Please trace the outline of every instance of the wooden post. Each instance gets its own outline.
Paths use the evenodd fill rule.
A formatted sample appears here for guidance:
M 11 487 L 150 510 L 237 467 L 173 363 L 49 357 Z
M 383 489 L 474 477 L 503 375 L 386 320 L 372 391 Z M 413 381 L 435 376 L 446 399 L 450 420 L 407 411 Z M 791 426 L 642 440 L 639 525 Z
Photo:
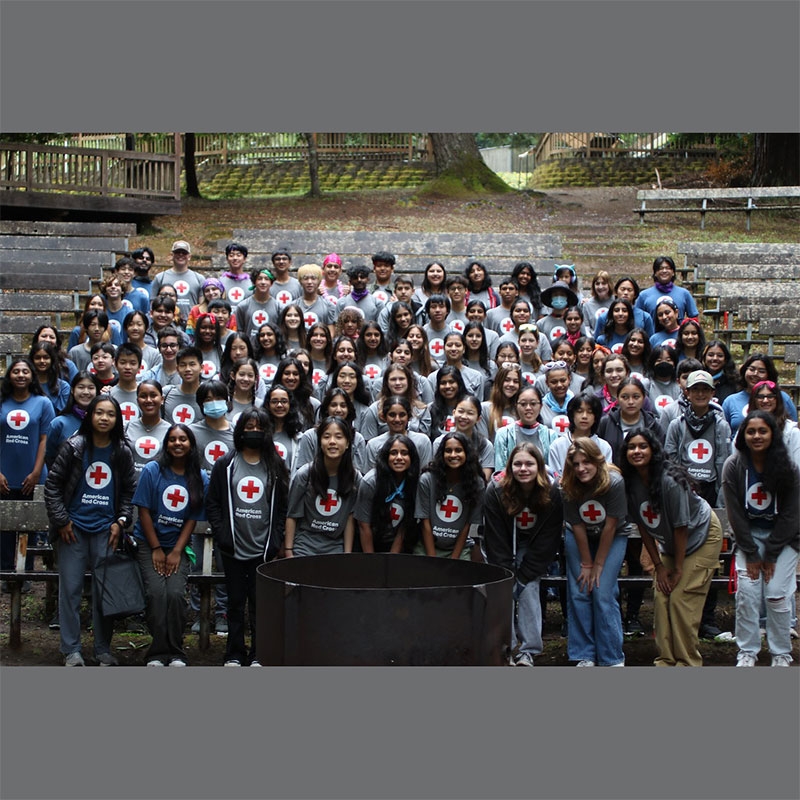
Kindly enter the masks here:
M 174 154 L 173 195 L 174 199 L 180 201 L 180 186 L 181 164 L 182 152 L 181 137 L 181 133 L 174 133 Z

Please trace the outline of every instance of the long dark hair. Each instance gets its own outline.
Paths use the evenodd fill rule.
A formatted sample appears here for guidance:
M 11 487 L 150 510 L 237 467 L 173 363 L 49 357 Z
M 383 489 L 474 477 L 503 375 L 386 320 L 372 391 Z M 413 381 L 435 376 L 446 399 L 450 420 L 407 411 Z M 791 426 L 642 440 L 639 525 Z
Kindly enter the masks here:
M 252 420 L 256 421 L 264 434 L 261 445 L 261 459 L 266 465 L 268 472 L 284 491 L 288 489 L 289 474 L 283 459 L 277 452 L 272 435 L 272 428 L 267 410 L 250 405 L 242 411 L 235 424 L 233 434 L 233 441 L 235 449 L 240 453 L 244 448 L 244 433 L 246 424 Z
M 302 348 L 306 347 L 307 334 L 303 317 L 303 309 L 295 302 L 293 302 L 283 308 L 280 313 L 278 325 L 283 335 L 284 342 L 288 342 L 289 338 L 288 334 L 289 330 L 285 322 L 285 318 L 288 312 L 292 308 L 296 310 L 300 318 L 300 324 L 297 330 L 298 340 Z
M 650 503 L 653 509 L 658 512 L 662 509 L 662 483 L 664 476 L 673 481 L 686 491 L 696 491 L 696 484 L 685 467 L 667 457 L 662 445 L 655 432 L 649 428 L 636 428 L 626 435 L 623 443 L 621 465 L 622 473 L 630 495 L 630 487 L 638 475 L 637 470 L 628 462 L 627 453 L 630 441 L 637 436 L 641 436 L 647 441 L 652 453 L 648 469 L 651 478 L 648 488 Z
M 613 311 L 616 306 L 621 305 L 625 308 L 628 314 L 626 325 L 627 332 L 629 333 L 633 330 L 635 326 L 633 306 L 628 300 L 618 298 L 612 301 L 608 308 L 606 319 L 603 329 L 603 334 L 608 342 L 615 332 L 615 321 L 613 317 Z
M 70 393 L 68 401 L 64 408 L 59 412 L 59 416 L 66 416 L 74 413 L 73 409 L 76 404 L 74 393 L 74 389 L 79 382 L 83 380 L 89 380 L 95 387 L 96 396 L 99 395 L 101 387 L 96 377 L 88 371 L 82 370 L 75 374 L 70 384 Z M 154 380 L 142 381 L 142 383 L 158 383 Z M 160 384 L 158 384 L 160 392 Z M 143 385 L 140 383 L 139 386 Z
M 447 442 L 454 439 L 460 443 L 466 455 L 466 462 L 460 469 L 459 482 L 462 486 L 468 508 L 472 509 L 484 491 L 486 486 L 478 455 L 470 440 L 462 433 L 455 431 L 444 435 L 430 463 L 424 470 L 432 473 L 434 481 L 434 490 L 436 501 L 440 502 L 444 501 L 448 493 L 447 468 L 444 461 L 444 452 Z
M 709 369 L 706 363 L 706 355 L 710 348 L 718 348 L 722 350 L 725 360 L 721 371 L 722 373 L 721 379 L 737 390 L 740 385 L 740 376 L 733 358 L 728 347 L 722 340 L 716 339 L 712 339 L 706 343 L 700 359 L 703 364 L 703 369 Z
M 286 369 L 290 366 L 294 366 L 298 371 L 300 380 L 297 389 L 288 392 L 306 428 L 312 426 L 314 422 L 315 410 L 310 400 L 313 393 L 313 388 L 310 377 L 302 363 L 296 358 L 287 356 L 279 362 L 273 382 L 283 384 L 283 376 Z
M 364 335 L 369 330 L 376 330 L 380 335 L 379 343 L 376 349 L 375 355 L 383 359 L 388 355 L 388 349 L 385 337 L 383 331 L 376 321 L 372 320 L 365 322 L 356 343 L 356 355 L 355 360 L 363 369 L 366 364 L 366 360 L 370 357 L 368 353 Z
M 59 369 L 59 362 L 56 348 L 51 343 L 45 342 L 42 342 L 32 345 L 29 354 L 30 362 L 34 363 L 34 356 L 41 351 L 46 353 L 50 359 L 51 363 L 46 372 L 46 382 L 50 391 L 54 393 L 58 391 Z M 36 371 L 34 367 L 34 378 L 38 380 Z
M 439 389 L 443 378 L 449 376 L 454 378 L 458 386 L 458 390 L 453 408 L 462 398 L 468 394 L 459 369 L 453 366 L 445 365 L 439 369 L 436 375 L 436 385 L 434 393 L 434 401 L 430 404 L 431 414 L 431 430 L 436 431 L 440 429 L 450 412 L 450 411 L 445 401 L 441 396 Z
M 411 458 L 411 463 L 403 479 L 405 483 L 402 498 L 398 497 L 397 502 L 402 506 L 404 514 L 403 521 L 407 538 L 411 528 L 415 527 L 415 501 L 420 471 L 419 454 L 413 442 L 406 434 L 392 434 L 379 450 L 375 464 L 375 492 L 370 517 L 372 527 L 381 533 L 391 530 L 391 503 L 387 500 L 398 487 L 396 476 L 388 464 L 389 453 L 394 445 L 398 443 L 406 446 Z
M 531 442 L 522 442 L 513 448 L 506 463 L 504 472 L 499 482 L 503 506 L 508 514 L 515 516 L 527 507 L 536 512 L 547 507 L 551 501 L 550 492 L 551 486 L 547 473 L 543 455 L 537 447 Z M 512 464 L 515 457 L 519 452 L 524 452 L 533 457 L 537 465 L 537 476 L 534 488 L 526 493 L 513 475 Z
M 520 293 L 520 297 L 527 297 L 533 307 L 533 317 L 537 317 L 541 309 L 541 290 L 535 269 L 531 263 L 526 261 L 521 261 L 516 263 L 512 271 L 511 278 Z M 518 281 L 519 274 L 525 269 L 531 270 L 532 278 L 526 287 L 521 287 Z
M 316 453 L 309 472 L 309 485 L 317 496 L 325 495 L 329 487 L 329 478 L 325 464 L 321 443 L 324 432 L 331 426 L 338 427 L 346 437 L 349 446 L 341 458 L 337 472 L 337 492 L 340 497 L 346 497 L 354 490 L 355 480 L 355 471 L 352 454 L 354 434 L 352 426 L 342 419 L 335 417 L 326 417 L 317 428 L 317 446 Z
M 341 370 L 346 367 L 352 368 L 356 375 L 356 387 L 353 394 L 354 401 L 363 405 L 369 405 L 371 401 L 369 393 L 365 385 L 364 381 L 362 368 L 356 363 L 351 361 L 347 361 L 336 365 L 331 374 L 329 381 L 330 385 L 337 386 L 338 376 Z
M 644 368 L 648 363 L 652 348 L 650 344 L 649 337 L 644 329 L 638 327 L 634 327 L 626 334 L 621 351 L 630 362 L 629 345 L 631 338 L 634 334 L 640 334 L 643 340 L 643 351 L 640 359 Z
M 274 382 L 267 391 L 264 400 L 264 407 L 272 420 L 272 412 L 269 405 L 270 398 L 277 389 L 285 392 L 290 400 L 287 414 L 283 422 L 283 430 L 290 438 L 294 439 L 298 434 L 306 429 L 301 419 L 296 406 L 291 402 L 292 398 L 292 393 L 282 384 Z
M 466 337 L 469 332 L 473 330 L 477 330 L 481 332 L 482 338 L 481 344 L 478 349 L 478 361 L 480 366 L 487 376 L 491 377 L 491 371 L 489 365 L 489 357 L 485 329 L 481 323 L 474 321 L 470 321 L 464 326 L 464 330 L 461 336 L 464 347 L 464 355 L 462 362 L 467 360 L 470 353 Z
M 347 407 L 347 415 L 345 419 L 352 428 L 356 419 L 356 411 L 353 402 L 347 393 L 342 389 L 336 386 L 331 386 L 326 392 L 321 402 L 319 410 L 320 421 L 330 416 L 328 412 L 328 407 L 334 397 L 342 397 Z
M 260 362 L 262 358 L 269 357 L 265 352 L 260 342 L 260 333 L 264 328 L 268 328 L 274 333 L 276 342 L 275 345 L 275 352 L 274 357 L 280 359 L 284 357 L 286 352 L 286 344 L 284 336 L 278 325 L 268 322 L 260 325 L 254 338 L 253 351 L 255 360 Z
M 31 373 L 31 380 L 28 388 L 30 395 L 36 395 L 43 396 L 44 393 L 37 379 L 35 367 L 29 358 L 21 356 L 13 359 L 0 382 L 0 399 L 5 400 L 13 396 L 13 387 L 10 378 L 11 371 L 17 364 L 22 363 L 28 366 Z
M 770 428 L 772 436 L 771 442 L 765 462 L 765 466 L 762 476 L 762 482 L 767 490 L 777 495 L 781 501 L 785 493 L 797 488 L 797 468 L 794 464 L 788 452 L 784 441 L 782 432 L 778 427 L 775 417 L 768 412 L 760 410 L 754 410 L 749 412 L 739 426 L 734 442 L 735 448 L 747 456 L 749 452 L 745 437 L 745 430 L 748 423 L 752 420 L 761 420 Z
M 233 360 L 231 354 L 233 344 L 237 341 L 243 341 L 247 348 L 248 354 L 247 358 L 254 359 L 254 351 L 252 343 L 249 337 L 239 332 L 234 331 L 226 338 L 220 362 L 220 375 L 223 382 L 229 383 L 231 377 L 230 375 L 233 364 Z
M 114 407 L 116 414 L 115 424 L 110 433 L 112 451 L 110 463 L 116 470 L 116 463 L 120 452 L 123 447 L 129 447 L 125 436 L 121 409 L 119 404 L 114 398 L 107 394 L 98 394 L 90 403 L 77 433 L 85 439 L 89 461 L 93 461 L 94 443 L 94 430 L 92 424 L 93 413 L 97 405 L 102 402 L 110 402 Z
M 172 469 L 173 459 L 167 448 L 167 442 L 170 435 L 176 429 L 186 434 L 192 447 L 185 457 L 184 464 L 184 475 L 189 495 L 189 506 L 192 511 L 196 511 L 202 508 L 204 500 L 204 489 L 201 471 L 201 462 L 195 436 L 188 425 L 177 423 L 170 426 L 163 438 L 162 447 L 157 459 L 160 471 L 163 476 L 165 471 Z

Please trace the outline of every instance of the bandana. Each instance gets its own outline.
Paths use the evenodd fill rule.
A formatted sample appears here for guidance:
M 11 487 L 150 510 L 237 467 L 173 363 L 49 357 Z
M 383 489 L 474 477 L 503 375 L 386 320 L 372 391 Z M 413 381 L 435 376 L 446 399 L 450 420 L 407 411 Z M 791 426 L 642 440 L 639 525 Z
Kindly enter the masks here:
M 80 407 L 74 404 L 72 408 L 72 413 L 77 417 L 82 420 L 86 417 L 87 410 Z
M 609 412 L 609 411 L 617 406 L 617 400 L 611 396 L 607 386 L 603 384 L 602 391 L 602 398 L 605 403 L 603 410 L 604 414 Z
M 674 282 L 670 281 L 664 284 L 655 281 L 655 286 L 660 292 L 665 293 L 670 293 L 674 286 Z
M 350 293 L 353 300 L 357 303 L 366 297 L 369 293 L 369 289 L 365 287 L 362 291 L 358 292 L 354 290 Z
M 405 499 L 405 495 L 404 493 L 406 481 L 404 480 L 385 498 L 385 502 L 388 504 L 392 502 L 396 498 Z
M 229 271 L 222 272 L 222 277 L 228 278 L 233 280 L 240 281 L 250 279 L 250 275 L 244 272 L 236 274 Z

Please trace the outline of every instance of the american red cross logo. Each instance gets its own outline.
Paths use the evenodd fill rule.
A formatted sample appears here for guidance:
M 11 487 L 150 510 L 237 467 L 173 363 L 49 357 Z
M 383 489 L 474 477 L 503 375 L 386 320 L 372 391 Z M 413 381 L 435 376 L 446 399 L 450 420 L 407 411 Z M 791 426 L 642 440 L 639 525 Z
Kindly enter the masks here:
M 325 297 L 325 299 L 333 305 L 336 306 L 338 302 L 338 298 L 337 298 L 332 295 L 327 294 L 323 296 Z
M 88 485 L 99 489 L 105 487 L 111 481 L 111 473 L 106 464 L 102 462 L 92 462 L 86 471 L 85 478 Z
M 532 528 L 534 525 L 537 517 L 526 508 L 516 517 L 515 521 L 518 529 L 526 530 Z
M 266 380 L 271 381 L 275 374 L 277 370 L 276 366 L 272 364 L 265 364 L 261 366 L 260 371 L 261 376 Z
M 374 379 L 380 375 L 382 371 L 378 367 L 374 365 L 370 365 L 364 370 L 364 374 L 370 379 Z
M 523 373 L 523 377 L 527 384 L 531 385 L 535 385 L 536 375 L 531 372 L 527 372 Z
M 440 339 L 433 339 L 429 344 L 429 348 L 430 352 L 437 356 L 444 350 L 444 342 Z
M 189 286 L 186 282 L 180 281 L 176 283 L 175 282 L 174 287 L 178 295 L 181 296 L 187 294 L 189 291 Z
M 707 462 L 711 459 L 712 450 L 708 441 L 704 439 L 699 439 L 688 446 L 688 454 L 691 461 L 698 464 L 703 464 Z
M 236 303 L 240 302 L 244 296 L 244 291 L 239 287 L 233 287 L 228 293 L 228 297 L 231 302 Z
M 676 339 L 674 338 L 670 338 L 663 341 L 661 345 L 675 349 L 676 345 Z
M 580 506 L 579 511 L 581 518 L 590 525 L 596 524 L 604 519 L 606 515 L 603 507 L 595 502 L 590 500 Z
M 137 372 L 137 377 L 142 375 L 149 367 L 143 360 Z
M 260 309 L 253 312 L 252 317 L 253 323 L 257 326 L 261 326 L 269 321 L 268 314 L 264 310 Z
M 215 463 L 217 460 L 228 452 L 228 447 L 223 443 L 219 441 L 213 441 L 206 446 L 205 451 L 205 458 L 210 463 Z
M 570 425 L 568 417 L 560 414 L 554 417 L 552 421 L 552 427 L 560 433 L 563 434 L 568 430 Z
M 320 380 L 324 377 L 325 373 L 319 369 L 314 369 L 312 376 L 312 382 L 315 386 L 319 384 Z
M 318 316 L 313 312 L 307 312 L 303 319 L 305 324 L 306 328 L 309 328 L 315 324 L 318 320 Z
M 170 485 L 164 491 L 162 499 L 165 507 L 171 510 L 177 511 L 181 510 L 187 505 L 188 499 L 188 494 L 183 487 L 176 485 Z
M 663 409 L 672 402 L 672 398 L 666 395 L 660 395 L 656 401 L 656 406 Z
M 189 406 L 185 404 L 181 404 L 174 409 L 173 414 L 173 420 L 185 424 L 191 423 L 194 420 L 195 414 L 194 410 Z
M 291 294 L 284 290 L 280 292 L 277 296 L 277 300 L 280 304 L 285 305 L 289 303 L 292 299 Z
M 10 413 L 7 417 L 7 422 L 10 427 L 16 430 L 20 430 L 26 427 L 30 420 L 28 412 L 24 410 L 17 410 Z
M 263 484 L 258 480 L 252 477 L 241 478 L 237 485 L 237 495 L 245 502 L 252 504 L 256 502 L 263 492 Z
M 753 485 L 748 495 L 748 504 L 758 509 L 763 509 L 770 505 L 772 498 L 771 493 L 764 489 L 762 482 L 761 484 L 760 482 Z
M 505 415 L 501 418 L 500 427 L 504 427 L 515 423 L 516 419 L 510 416 Z
M 274 444 L 276 452 L 280 455 L 281 458 L 285 460 L 288 452 L 286 447 L 282 444 L 276 441 Z
M 323 497 L 317 497 L 315 501 L 315 505 L 318 512 L 324 516 L 331 516 L 337 513 L 340 507 L 341 502 L 336 491 L 329 489 Z
M 453 415 L 449 415 L 445 420 L 444 426 L 444 430 L 447 432 L 454 430 L 455 426 L 455 421 Z
M 384 303 L 388 302 L 388 296 L 385 292 L 380 290 L 376 290 L 373 294 L 374 298 Z
M 559 338 L 566 335 L 567 332 L 565 328 L 561 326 L 557 326 L 552 328 L 550 334 L 550 340 L 554 341 Z
M 510 317 L 506 317 L 500 324 L 500 327 L 504 332 L 508 333 L 515 328 L 514 323 Z
M 211 378 L 217 373 L 217 369 L 216 365 L 212 362 L 208 361 L 204 361 L 202 365 L 202 375 L 206 378 Z
M 454 320 L 449 324 L 452 330 L 458 333 L 463 333 L 464 327 L 465 327 L 463 321 L 459 320 Z
M 618 342 L 611 347 L 611 351 L 615 354 L 621 354 L 624 343 Z
M 640 506 L 640 513 L 647 526 L 653 529 L 658 527 L 660 520 L 660 516 L 652 507 L 648 501 L 644 501 Z
M 391 502 L 389 512 L 393 528 L 400 524 L 404 517 L 404 510 L 402 506 L 395 502 Z
M 437 503 L 436 512 L 438 517 L 444 521 L 450 521 L 460 516 L 462 512 L 463 508 L 461 501 L 453 495 L 448 494 L 443 503 Z
M 156 439 L 149 437 L 138 438 L 135 444 L 135 448 L 140 454 L 146 458 L 156 454 L 160 448 L 158 441 Z
M 138 407 L 129 402 L 124 402 L 126 403 L 122 403 L 120 407 L 122 416 L 124 417 L 125 422 L 129 422 L 133 418 L 138 418 L 139 414 L 139 410 Z

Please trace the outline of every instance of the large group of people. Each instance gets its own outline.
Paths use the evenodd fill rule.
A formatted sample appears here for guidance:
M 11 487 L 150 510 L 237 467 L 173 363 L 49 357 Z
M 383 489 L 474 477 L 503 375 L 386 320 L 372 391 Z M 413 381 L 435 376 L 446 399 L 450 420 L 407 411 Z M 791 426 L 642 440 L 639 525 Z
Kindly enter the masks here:
M 90 297 L 68 343 L 49 325 L 35 331 L 30 354 L 12 359 L 0 385 L 0 496 L 23 499 L 44 482 L 51 539 L 58 553 L 60 646 L 68 666 L 84 665 L 79 624 L 84 575 L 131 531 L 146 591 L 146 622 L 153 639 L 144 659 L 148 666 L 186 666 L 184 631 L 198 598 L 187 591 L 188 575 L 202 567 L 203 544 L 194 533 L 197 521 L 208 520 L 214 539 L 214 557 L 226 580 L 215 593 L 216 631 L 227 634 L 225 666 L 258 666 L 255 584 L 257 566 L 272 559 L 357 551 L 400 553 L 491 562 L 508 568 L 514 575 L 511 664 L 530 667 L 542 650 L 542 621 L 548 598 L 540 579 L 563 570 L 568 658 L 580 666 L 624 666 L 623 636 L 641 635 L 642 583 L 627 589 L 624 604 L 616 581 L 625 563 L 629 575 L 653 574 L 656 665 L 701 665 L 698 637 L 718 635 L 711 579 L 718 570 L 723 531 L 714 509 L 725 506 L 735 541 L 737 666 L 755 666 L 764 628 L 772 666 L 789 666 L 795 630 L 794 585 L 800 546 L 800 437 L 796 410 L 768 354 L 752 353 L 737 367 L 724 341 L 706 338 L 692 294 L 675 284 L 676 268 L 669 256 L 654 259 L 652 286 L 642 291 L 634 277 L 597 272 L 583 291 L 574 264 L 555 264 L 551 283 L 542 291 L 533 264 L 522 260 L 495 285 L 487 265 L 474 259 L 454 274 L 437 260 L 426 266 L 420 285 L 396 270 L 396 257 L 385 250 L 345 271 L 336 252 L 292 272 L 292 253 L 277 247 L 268 265 L 247 269 L 248 247 L 231 242 L 222 274 L 207 277 L 191 269 L 191 245 L 175 241 L 170 266 L 151 277 L 155 256 L 146 246 L 119 260 L 98 294 Z M 94 661 L 113 666 L 112 627 L 93 599 Z M 14 570 L 14 536 L 2 535 L 2 569 Z

